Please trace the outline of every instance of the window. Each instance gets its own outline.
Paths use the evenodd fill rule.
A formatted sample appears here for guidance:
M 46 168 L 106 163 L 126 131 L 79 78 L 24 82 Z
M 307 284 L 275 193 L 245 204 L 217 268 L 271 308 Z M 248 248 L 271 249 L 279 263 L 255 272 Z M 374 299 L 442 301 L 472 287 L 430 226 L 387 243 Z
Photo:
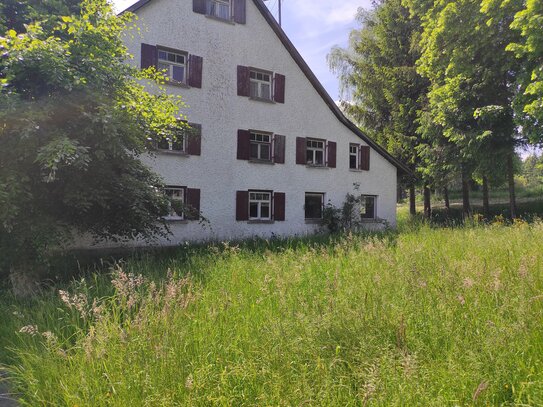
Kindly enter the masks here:
M 249 220 L 271 220 L 271 192 L 263 192 L 249 191 Z
M 324 193 L 305 193 L 305 219 L 322 219 L 323 215 L 324 199 Z
M 323 140 L 307 139 L 306 142 L 306 163 L 309 165 L 324 166 L 325 162 L 325 143 Z
M 165 189 L 165 193 L 169 200 L 170 209 L 169 210 L 169 214 L 164 219 L 171 220 L 183 220 L 184 218 L 185 188 L 181 187 L 173 186 L 167 186 Z
M 180 83 L 186 83 L 187 63 L 187 55 L 183 53 L 168 51 L 160 49 L 158 51 L 158 62 L 157 67 L 159 71 L 164 71 L 165 76 L 171 80 Z
M 352 169 L 359 169 L 359 162 L 358 164 L 359 158 L 359 146 L 355 144 L 350 144 L 349 149 L 349 168 Z
M 374 196 L 362 196 L 361 209 L 361 218 L 364 219 L 375 219 L 376 215 L 375 207 L 376 197 Z
M 251 133 L 250 138 L 250 159 L 271 161 L 271 135 L 269 134 Z
M 272 91 L 271 93 L 272 85 L 272 73 L 261 72 L 252 70 L 250 72 L 250 97 L 271 100 L 272 96 Z
M 175 141 L 170 138 L 163 138 L 157 142 L 157 150 L 167 151 L 180 152 L 185 152 L 186 148 L 185 147 L 186 138 L 183 134 L 176 135 Z
M 230 0 L 207 0 L 207 7 L 206 14 L 215 17 L 226 20 L 230 20 L 231 16 L 231 11 Z

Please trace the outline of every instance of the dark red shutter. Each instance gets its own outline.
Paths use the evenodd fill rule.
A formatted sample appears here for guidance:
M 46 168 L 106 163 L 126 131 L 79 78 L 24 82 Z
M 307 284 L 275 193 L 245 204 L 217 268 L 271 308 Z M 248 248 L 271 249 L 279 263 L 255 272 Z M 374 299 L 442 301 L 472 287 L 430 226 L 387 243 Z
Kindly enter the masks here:
M 189 220 L 199 220 L 200 216 L 200 189 L 196 189 L 186 188 L 186 205 L 187 207 L 185 217 Z
M 298 137 L 296 139 L 296 164 L 307 164 L 306 152 L 307 144 L 306 138 Z
M 337 147 L 337 143 L 335 142 L 331 142 L 331 141 L 327 143 L 327 166 L 330 168 L 336 168 L 336 161 Z
M 201 124 L 192 124 L 192 123 L 188 125 L 192 128 L 188 130 L 187 149 L 187 154 L 191 155 L 200 156 L 201 154 Z
M 248 191 L 236 191 L 236 221 L 247 221 L 249 218 L 249 195 Z
M 193 0 L 193 11 L 196 13 L 202 14 L 206 14 L 206 0 Z
M 237 81 L 238 95 L 241 96 L 246 96 L 246 97 L 250 96 L 250 75 L 249 68 L 245 66 L 237 66 Z
M 141 69 L 145 69 L 151 67 L 156 67 L 157 65 L 158 56 L 157 47 L 149 44 L 141 43 Z
M 188 85 L 192 87 L 198 88 L 202 88 L 202 80 L 203 58 L 195 55 L 189 55 L 189 66 Z
M 279 74 L 275 74 L 275 82 L 274 101 L 278 103 L 285 103 L 285 91 L 286 77 L 283 75 Z
M 242 160 L 250 160 L 250 132 L 246 130 L 238 130 L 238 136 L 237 155 L 237 159 Z
M 237 23 L 241 24 L 245 24 L 246 22 L 246 0 L 234 0 L 234 6 L 233 10 L 234 14 L 234 21 Z
M 370 147 L 368 146 L 361 146 L 360 149 L 360 169 L 363 170 L 369 171 L 370 169 Z
M 284 164 L 285 162 L 285 153 L 286 141 L 286 137 L 281 135 L 275 135 L 274 138 L 274 162 L 280 164 Z
M 277 221 L 285 221 L 285 197 L 286 197 L 285 193 L 275 192 L 274 195 L 274 203 L 273 201 L 274 209 L 274 220 Z

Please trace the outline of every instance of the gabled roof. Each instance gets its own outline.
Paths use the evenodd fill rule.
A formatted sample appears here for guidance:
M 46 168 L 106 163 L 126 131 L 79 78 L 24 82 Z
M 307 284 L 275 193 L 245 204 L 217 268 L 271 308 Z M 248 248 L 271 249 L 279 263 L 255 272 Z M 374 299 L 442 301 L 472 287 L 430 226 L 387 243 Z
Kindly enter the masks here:
M 403 163 L 394 157 L 378 144 L 364 133 L 352 122 L 344 115 L 312 71 L 301 55 L 297 50 L 286 34 L 282 29 L 262 0 L 252 0 L 256 6 L 278 37 L 291 56 L 306 76 L 317 92 L 337 118 L 342 123 L 398 169 L 409 176 L 414 176 L 413 172 Z M 122 12 L 135 12 L 153 0 L 140 0 Z

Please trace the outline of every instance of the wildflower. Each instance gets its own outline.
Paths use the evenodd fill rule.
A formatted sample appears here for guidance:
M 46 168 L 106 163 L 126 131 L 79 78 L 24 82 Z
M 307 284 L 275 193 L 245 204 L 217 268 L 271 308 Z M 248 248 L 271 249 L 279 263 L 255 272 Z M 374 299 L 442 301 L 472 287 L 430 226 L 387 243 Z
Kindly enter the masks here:
M 27 325 L 20 328 L 19 333 L 24 333 L 28 334 L 32 336 L 39 334 L 39 331 L 37 325 Z

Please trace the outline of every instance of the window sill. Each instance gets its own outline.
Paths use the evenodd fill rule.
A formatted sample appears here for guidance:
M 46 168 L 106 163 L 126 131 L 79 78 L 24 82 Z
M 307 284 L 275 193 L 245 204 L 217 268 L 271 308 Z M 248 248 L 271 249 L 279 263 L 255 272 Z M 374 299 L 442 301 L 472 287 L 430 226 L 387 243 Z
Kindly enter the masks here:
M 182 157 L 188 157 L 191 156 L 187 153 L 183 151 L 179 151 L 167 150 L 158 149 L 154 151 L 158 154 L 165 155 L 170 155 Z
M 272 224 L 276 222 L 273 220 L 250 220 L 246 223 L 251 224 Z
M 249 97 L 249 100 L 257 101 L 258 102 L 262 102 L 270 104 L 276 104 L 276 102 L 270 99 L 255 97 Z
M 267 160 L 251 159 L 250 158 L 249 163 L 258 164 L 271 165 L 275 165 L 275 164 L 273 161 L 269 160 Z
M 164 79 L 164 85 L 178 87 L 188 89 L 192 88 L 189 85 L 184 82 L 181 82 L 170 79 L 166 79 L 165 81 Z
M 182 224 L 188 224 L 188 220 L 186 219 L 178 218 L 164 218 L 165 221 L 169 223 Z
M 329 169 L 331 168 L 324 165 L 320 165 L 306 164 L 306 168 L 323 169 Z
M 225 19 L 218 17 L 206 14 L 205 17 L 209 19 L 224 23 L 231 25 L 235 25 L 236 23 L 233 21 L 229 19 Z
M 355 169 L 350 168 L 349 171 L 351 172 L 355 172 L 359 173 L 362 172 L 366 172 L 365 170 Z
M 319 226 L 322 222 L 322 218 L 318 219 L 305 219 L 305 223 L 308 224 L 319 224 Z

